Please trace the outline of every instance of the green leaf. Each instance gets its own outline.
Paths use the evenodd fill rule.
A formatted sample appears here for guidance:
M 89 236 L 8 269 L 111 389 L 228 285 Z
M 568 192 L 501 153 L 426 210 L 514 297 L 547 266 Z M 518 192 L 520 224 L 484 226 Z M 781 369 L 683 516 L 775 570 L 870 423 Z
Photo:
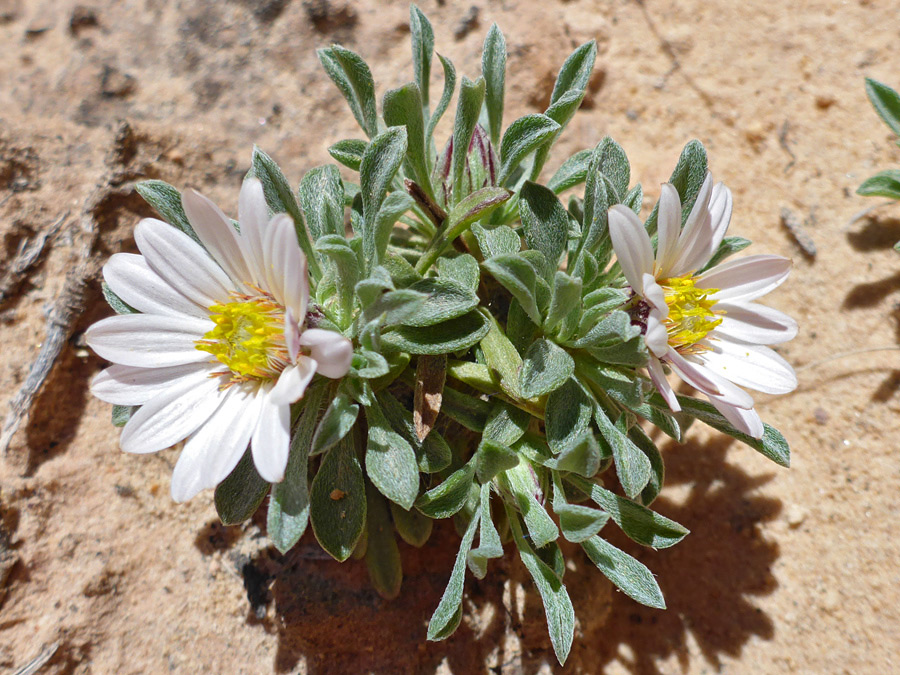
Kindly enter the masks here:
M 748 247 L 753 242 L 742 237 L 735 236 L 731 237 L 725 237 L 714 254 L 706 264 L 697 274 L 699 274 L 714 267 L 724 260 L 728 257 Z
M 495 146 L 500 139 L 504 106 L 506 65 L 507 61 L 507 49 L 505 39 L 497 24 L 492 24 L 485 39 L 482 56 L 482 72 L 485 82 L 485 104 L 491 141 Z
M 479 482 L 483 484 L 489 483 L 498 473 L 514 467 L 519 463 L 519 457 L 515 452 L 505 445 L 489 439 L 483 439 L 479 445 L 478 449 L 473 457 L 473 461 Z
M 479 303 L 477 295 L 472 291 L 452 281 L 438 278 L 425 278 L 411 285 L 408 290 L 426 295 L 425 300 L 415 313 L 405 319 L 403 323 L 408 326 L 427 327 L 457 318 L 476 308 Z
M 546 405 L 545 420 L 546 438 L 551 448 L 558 453 L 573 445 L 577 438 L 589 428 L 594 406 L 593 401 L 574 378 L 569 378 L 562 386 L 556 389 L 549 394 Z
M 682 222 L 685 221 L 691 210 L 707 173 L 707 157 L 705 149 L 700 141 L 694 139 L 686 145 L 681 154 L 669 181 L 676 189 L 681 200 L 682 208 Z M 658 202 L 645 225 L 651 236 L 657 232 Z
M 467 349 L 481 340 L 490 329 L 490 324 L 480 312 L 474 310 L 460 317 L 441 323 L 425 327 L 417 327 L 403 326 L 384 333 L 383 342 L 386 346 L 413 354 L 444 354 Z
M 463 75 L 461 83 L 453 132 L 451 170 L 452 200 L 454 204 L 460 201 L 464 196 L 464 189 L 465 171 L 470 143 L 481 109 L 485 92 L 485 83 L 483 78 L 479 78 L 474 82 Z
M 633 211 L 636 215 L 640 215 L 640 213 L 643 201 L 643 190 L 641 184 L 637 184 L 626 194 L 622 201 L 622 203 Z
M 273 159 L 259 148 L 254 146 L 252 158 L 251 174 L 261 182 L 266 202 L 273 213 L 286 213 L 293 219 L 297 235 L 297 240 L 307 259 L 310 275 L 315 279 L 319 279 L 322 275 L 318 262 L 318 258 L 314 255 L 313 246 L 299 205 L 291 187 L 280 168 Z
M 628 187 L 630 180 L 630 166 L 626 154 L 619 144 L 608 136 L 600 141 L 598 148 L 598 167 L 604 176 L 608 178 L 615 191 L 615 203 L 620 203 L 628 193 Z
M 557 77 L 551 97 L 551 104 L 556 102 L 569 91 L 585 91 L 592 73 L 597 52 L 596 42 L 593 40 L 578 47 L 565 61 Z
M 554 343 L 544 338 L 533 343 L 525 354 L 521 371 L 520 390 L 523 397 L 529 398 L 542 396 L 551 392 L 563 385 L 574 373 L 575 367 L 574 361 L 569 354 Z
M 403 576 L 400 555 L 386 502 L 374 487 L 367 483 L 366 487 L 367 507 L 367 542 L 365 558 L 371 582 L 376 591 L 386 599 L 394 599 L 399 593 Z
M 492 257 L 482 262 L 482 267 L 486 270 L 505 288 L 517 299 L 531 320 L 537 325 L 541 325 L 542 318 L 537 299 L 537 275 L 534 268 L 529 261 L 518 254 L 500 254 Z
M 869 178 L 862 183 L 857 190 L 857 194 L 864 196 L 881 196 L 897 200 L 900 199 L 900 170 L 894 169 L 889 169 L 881 172 Z
M 778 430 L 764 423 L 764 433 L 762 439 L 755 439 L 737 430 L 708 402 L 686 396 L 678 395 L 678 400 L 682 408 L 682 412 L 702 421 L 712 427 L 741 441 L 759 452 L 777 464 L 786 468 L 790 466 L 790 450 L 787 442 Z M 658 394 L 653 394 L 649 401 L 656 407 L 668 407 Z
M 404 192 L 394 192 L 387 195 L 376 215 L 374 227 L 376 257 L 381 263 L 385 261 L 386 253 L 394 227 L 401 217 L 415 206 L 415 200 Z
M 326 453 L 311 486 L 310 495 L 310 518 L 315 536 L 322 548 L 339 562 L 346 560 L 352 553 L 365 528 L 367 510 L 366 506 L 365 483 L 352 436 L 346 436 Z
M 225 525 L 234 525 L 243 522 L 251 517 L 262 502 L 271 487 L 269 483 L 260 477 L 255 468 L 252 454 L 249 447 L 241 459 L 229 475 L 216 487 L 214 497 L 215 507 L 221 521 Z
M 548 333 L 560 326 L 560 337 L 566 339 L 569 333 L 576 326 L 581 313 L 582 297 L 582 284 L 581 279 L 572 277 L 561 270 L 555 273 L 550 304 L 544 323 L 544 328 Z
M 354 171 L 359 171 L 363 155 L 368 144 L 367 141 L 359 139 L 346 139 L 337 142 L 329 147 L 328 151 L 332 158 L 338 162 Z
M 413 546 L 419 548 L 425 544 L 429 538 L 433 528 L 433 520 L 425 516 L 415 509 L 405 510 L 393 502 L 388 502 L 396 530 L 403 540 Z
M 537 180 L 557 139 L 579 108 L 583 100 L 585 92 L 581 90 L 577 91 L 573 90 L 566 93 L 548 107 L 544 114 L 559 124 L 560 128 L 555 135 L 537 149 L 530 173 L 532 180 Z
M 139 406 L 133 406 L 119 405 L 113 404 L 111 412 L 111 422 L 114 427 L 124 427 L 130 419 L 132 415 L 136 412 Z
M 557 171 L 547 184 L 547 187 L 557 194 L 559 194 L 584 182 L 588 171 L 593 151 L 589 148 L 578 152 L 566 160 Z
M 653 608 L 662 609 L 666 607 L 662 593 L 654 577 L 647 567 L 629 555 L 597 536 L 582 543 L 584 551 L 601 572 L 623 592 L 637 602 Z
M 359 406 L 351 400 L 347 394 L 340 392 L 332 399 L 312 437 L 309 455 L 317 455 L 329 449 L 346 436 L 357 420 L 359 411 Z
M 450 387 L 445 385 L 441 412 L 466 428 L 477 433 L 483 432 L 488 414 L 490 410 L 490 404 L 477 398 L 462 393 Z
M 524 435 L 532 419 L 530 414 L 502 400 L 498 399 L 493 403 L 486 421 L 483 433 L 483 438 L 508 446 L 513 445 Z
M 512 495 L 525 522 L 534 545 L 538 549 L 555 540 L 559 537 L 559 531 L 556 525 L 541 503 L 543 497 L 539 479 L 534 469 L 528 461 L 522 461 L 497 476 L 498 483 L 502 488 Z M 536 494 L 541 496 L 541 502 L 537 498 Z
M 521 240 L 518 234 L 511 228 L 505 225 L 500 225 L 489 230 L 476 223 L 472 225 L 471 230 L 475 237 L 482 255 L 486 259 L 501 255 L 518 253 L 521 248 Z
M 452 452 L 446 440 L 434 429 L 422 441 L 417 436 L 412 413 L 401 403 L 388 392 L 384 391 L 378 393 L 377 397 L 383 412 L 396 432 L 400 434 L 416 451 L 419 470 L 425 473 L 433 473 L 441 471 L 449 466 L 452 460 Z M 445 396 L 449 388 L 445 387 Z
M 314 241 L 327 234 L 344 236 L 344 208 L 343 204 L 344 188 L 338 169 L 332 165 L 324 165 L 308 171 L 301 180 L 298 193 L 301 207 L 310 233 Z
M 896 135 L 900 136 L 900 96 L 895 90 L 884 84 L 871 78 L 866 78 L 865 85 L 868 97 L 878 115 Z
M 162 219 L 180 230 L 202 245 L 199 238 L 194 231 L 183 208 L 180 193 L 176 188 L 161 180 L 148 180 L 135 183 L 135 189 L 142 198 L 159 214 Z
M 557 458 L 544 462 L 545 465 L 552 469 L 574 473 L 589 478 L 595 475 L 599 470 L 602 458 L 599 444 L 591 431 L 587 430 L 574 439 L 571 445 L 561 451 Z
M 108 305 L 113 309 L 116 314 L 122 315 L 139 313 L 138 311 L 126 303 L 113 291 L 105 281 L 101 281 L 101 287 L 102 293 Z
M 324 304 L 324 308 L 331 311 L 342 328 L 346 328 L 351 323 L 355 301 L 356 287 L 361 272 L 357 255 L 343 235 L 335 234 L 329 234 L 319 239 L 316 243 L 316 250 L 328 258 L 332 264 L 336 292 L 329 295 Z
M 410 83 L 405 86 L 385 92 L 382 108 L 385 124 L 390 127 L 399 126 L 406 126 L 408 143 L 406 156 L 416 181 L 425 191 L 429 198 L 434 199 L 430 174 L 427 163 L 427 150 L 425 136 L 425 121 L 423 117 L 423 98 L 416 83 Z
M 369 137 L 373 138 L 377 133 L 377 116 L 374 83 L 369 67 L 359 55 L 338 45 L 334 45 L 330 48 L 318 49 L 317 54 L 326 72 L 344 96 L 347 101 L 356 120 Z
M 295 431 L 291 439 L 289 457 L 283 481 L 272 486 L 267 516 L 267 532 L 270 540 L 281 553 L 285 553 L 295 545 L 306 531 L 309 518 L 309 494 L 307 478 L 310 447 L 325 389 L 323 386 L 309 387 L 304 397 L 303 408 Z
M 560 664 L 564 664 L 568 656 L 574 636 L 575 616 L 572 604 L 564 585 L 552 569 L 538 557 L 523 535 L 517 516 L 513 513 L 509 513 L 509 519 L 513 535 L 522 560 L 532 577 L 543 601 L 550 637 L 555 653 Z
M 433 28 L 424 13 L 416 5 L 410 5 L 410 26 L 413 66 L 416 83 L 420 91 L 423 108 L 427 110 L 429 103 L 429 91 L 431 67 L 434 45 L 434 39 Z
M 366 408 L 366 417 L 368 425 L 368 440 L 365 456 L 366 471 L 372 482 L 384 496 L 406 509 L 412 507 L 418 495 L 419 487 L 419 472 L 415 453 L 410 443 L 392 428 L 377 402 L 373 401 L 371 406 Z
M 646 456 L 650 463 L 651 471 L 650 479 L 640 496 L 640 500 L 645 506 L 649 506 L 657 497 L 663 486 L 665 472 L 663 458 L 658 448 L 640 426 L 634 425 L 628 432 L 629 436 L 634 443 Z
M 654 548 L 667 548 L 681 541 L 689 532 L 685 527 L 643 506 L 611 492 L 583 478 L 570 474 L 567 480 L 586 493 L 603 510 L 608 513 L 628 537 L 640 544 Z
M 440 484 L 419 497 L 415 504 L 417 509 L 430 518 L 437 519 L 447 518 L 459 512 L 466 504 L 475 473 L 474 466 L 470 463 L 465 465 L 453 473 Z
M 480 510 L 481 516 L 479 534 L 479 546 L 468 553 L 468 566 L 477 579 L 483 579 L 486 575 L 488 559 L 503 558 L 503 547 L 498 531 L 492 520 L 490 507 L 491 483 L 481 485 L 480 492 Z
M 555 272 L 560 257 L 565 249 L 568 235 L 569 215 L 552 190 L 527 180 L 520 190 L 519 210 L 523 226 L 525 240 L 529 248 L 541 252 Z
M 560 528 L 566 540 L 575 543 L 579 543 L 591 538 L 605 526 L 609 519 L 609 515 L 602 511 L 582 505 L 574 505 L 567 502 L 564 489 L 558 471 L 553 471 L 553 496 L 552 507 L 559 520 Z
M 480 345 L 486 364 L 491 371 L 495 372 L 499 375 L 501 389 L 514 400 L 521 397 L 519 389 L 519 372 L 521 365 L 521 358 L 513 345 L 503 332 L 493 315 L 484 309 L 481 310 L 490 322 L 490 329 L 488 333 L 481 341 Z
M 608 231 L 607 211 L 611 205 L 615 203 L 614 196 L 610 195 L 607 186 L 611 184 L 603 177 L 603 154 L 608 145 L 603 140 L 592 151 L 591 161 L 586 175 L 583 208 L 582 231 L 582 237 L 579 243 L 579 250 L 591 252 L 607 237 Z
M 595 419 L 602 435 L 611 447 L 619 480 L 627 496 L 631 498 L 636 498 L 650 481 L 652 470 L 649 458 L 626 436 L 624 415 L 620 417 L 616 424 L 613 424 L 599 403 L 595 408 Z
M 631 323 L 631 318 L 626 312 L 616 310 L 607 315 L 604 319 L 592 327 L 587 334 L 572 343 L 573 348 L 598 348 L 609 347 L 620 343 L 627 342 L 641 335 L 640 327 Z
M 402 127 L 392 127 L 374 138 L 366 148 L 360 168 L 360 183 L 362 203 L 363 225 L 364 229 L 362 233 L 364 257 L 372 267 L 381 263 L 381 256 L 377 246 L 376 225 L 376 217 L 384 202 L 389 187 L 405 156 L 407 145 L 406 129 Z
M 471 548 L 478 523 L 480 519 L 477 513 L 470 521 L 462 539 L 458 553 L 445 591 L 439 604 L 429 622 L 427 636 L 428 641 L 436 641 L 445 639 L 454 632 L 460 621 L 462 610 L 462 596 L 464 584 L 466 563 L 467 556 Z
M 561 128 L 559 124 L 544 114 L 530 114 L 515 120 L 507 129 L 503 136 L 500 146 L 500 154 L 501 164 L 497 184 L 504 185 L 513 172 L 527 156 L 553 137 Z
M 454 257 L 442 257 L 437 260 L 437 266 L 439 278 L 451 280 L 475 293 L 478 289 L 480 281 L 480 267 L 474 257 L 468 254 L 464 254 Z
M 428 121 L 426 129 L 426 144 L 430 144 L 432 141 L 434 130 L 436 126 L 449 106 L 455 89 L 456 79 L 455 69 L 450 61 L 438 53 L 438 57 L 442 65 L 444 77 L 444 88 L 440 99 L 434 111 Z
M 599 361 L 609 364 L 641 367 L 646 365 L 649 357 L 644 338 L 640 335 L 626 342 L 620 342 L 609 346 L 588 348 L 588 352 Z

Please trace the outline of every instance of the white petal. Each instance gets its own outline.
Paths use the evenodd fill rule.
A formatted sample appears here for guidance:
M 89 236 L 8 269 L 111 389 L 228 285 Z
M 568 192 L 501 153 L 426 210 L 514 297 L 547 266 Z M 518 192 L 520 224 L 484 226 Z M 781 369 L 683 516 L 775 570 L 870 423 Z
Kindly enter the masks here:
M 653 307 L 661 313 L 663 318 L 668 315 L 668 308 L 665 299 L 665 293 L 654 277 L 648 273 L 642 274 L 643 284 L 643 296 Z
M 636 293 L 643 295 L 643 273 L 653 273 L 653 253 L 650 238 L 639 218 L 629 208 L 622 205 L 615 205 L 609 211 L 608 218 L 609 232 L 617 258 L 628 283 Z
M 264 246 L 264 235 L 269 219 L 268 208 L 261 183 L 256 177 L 245 180 L 242 186 L 239 199 L 239 221 L 241 230 L 240 234 L 247 263 L 257 285 L 266 285 Z
M 228 300 L 230 291 L 234 289 L 234 284 L 203 248 L 191 238 L 174 227 L 156 219 L 144 219 L 136 226 L 134 237 L 139 249 L 144 255 L 149 266 L 171 286 L 199 305 L 206 307 Z
M 208 319 L 144 314 L 111 316 L 94 324 L 85 332 L 85 341 L 98 355 L 112 362 L 124 365 L 150 368 L 171 366 L 208 361 L 212 358 L 209 354 L 196 349 L 196 341 L 215 326 Z
M 103 276 L 112 291 L 133 308 L 143 313 L 204 317 L 208 315 L 206 308 L 192 301 L 171 286 L 150 268 L 143 256 L 129 253 L 117 253 L 112 256 L 102 269 Z
M 656 259 L 657 263 L 657 272 L 660 278 L 668 278 L 669 270 L 675 261 L 678 250 L 678 242 L 681 229 L 681 222 L 682 214 L 680 198 L 677 191 L 673 185 L 667 183 L 662 185 L 659 203 L 658 222 L 658 243 Z
M 715 408 L 737 429 L 756 439 L 762 438 L 764 432 L 764 426 L 758 414 L 753 408 L 747 409 L 743 409 L 733 406 L 711 397 L 710 401 Z
M 659 359 L 651 355 L 648 361 L 648 371 L 651 379 L 655 386 L 670 408 L 674 412 L 679 412 L 681 408 L 674 391 L 667 379 L 661 363 Z
M 713 189 L 709 205 L 709 209 L 711 221 L 711 232 L 710 255 L 714 254 L 718 249 L 727 231 L 732 214 L 733 201 L 731 192 L 724 183 L 719 182 Z
M 718 290 L 712 297 L 718 302 L 750 301 L 769 293 L 780 285 L 788 277 L 792 264 L 791 260 L 779 256 L 762 254 L 749 256 L 728 261 L 716 266 L 699 277 L 695 286 L 702 288 L 713 288 Z
M 302 397 L 309 383 L 315 374 L 317 364 L 315 360 L 305 356 L 301 356 L 297 364 L 289 366 L 282 371 L 275 385 L 269 394 L 269 400 L 275 405 L 290 405 Z
M 693 361 L 697 357 L 685 358 L 672 349 L 665 359 L 684 381 L 708 396 L 718 398 L 724 402 L 746 409 L 753 408 L 753 400 L 751 395 L 744 391 L 727 379 L 705 367 L 704 363 Z
M 286 308 L 284 323 L 284 336 L 285 344 L 288 351 L 290 362 L 296 362 L 298 357 L 300 346 L 299 340 L 301 332 L 299 325 L 290 308 Z
M 317 371 L 327 377 L 335 379 L 343 377 L 349 370 L 353 355 L 353 345 L 348 339 L 336 332 L 320 329 L 308 329 L 302 333 L 299 341 L 301 345 L 309 348 L 311 357 L 318 363 Z
M 298 322 L 302 323 L 305 318 L 309 292 L 307 265 L 306 259 L 300 248 L 293 220 L 288 215 L 280 214 L 273 217 L 269 223 L 265 235 L 266 273 L 273 295 L 292 311 Z
M 706 263 L 712 254 L 711 246 L 713 232 L 710 212 L 708 207 L 712 189 L 712 175 L 708 173 L 699 191 L 693 207 L 686 221 L 680 237 L 678 246 L 679 252 L 678 257 L 670 272 L 674 276 L 679 276 L 694 271 Z
M 724 339 L 714 339 L 707 341 L 713 349 L 698 356 L 711 372 L 717 373 L 740 386 L 771 394 L 784 394 L 793 391 L 797 386 L 797 378 L 790 364 L 768 347 L 739 343 Z
M 251 275 L 246 263 L 239 235 L 228 217 L 210 200 L 194 190 L 186 190 L 182 195 L 182 201 L 185 212 L 195 232 L 210 254 L 219 264 L 235 284 L 245 284 L 251 281 Z
M 274 404 L 267 393 L 261 393 L 261 409 L 256 427 L 252 435 L 251 448 L 255 466 L 260 476 L 265 480 L 271 483 L 276 483 L 282 481 L 288 458 L 290 438 L 290 406 Z
M 199 372 L 204 377 L 208 377 L 215 367 L 212 363 L 200 363 L 158 368 L 141 368 L 119 365 L 114 365 L 98 373 L 93 379 L 90 386 L 91 393 L 99 399 L 109 403 L 120 405 L 143 405 L 169 388 L 179 386 L 185 381 L 197 378 Z
M 668 339 L 668 333 L 661 320 L 665 318 L 658 310 L 651 310 L 647 320 L 647 328 L 645 336 L 645 342 L 647 346 L 654 355 L 661 357 L 665 355 L 669 350 Z
M 124 451 L 132 453 L 151 453 L 167 448 L 188 436 L 207 420 L 219 406 L 223 395 L 218 389 L 220 383 L 218 378 L 211 378 L 199 370 L 196 375 L 166 390 L 141 407 L 131 418 L 124 428 L 120 440 L 120 446 Z
M 749 343 L 769 345 L 782 343 L 793 339 L 798 331 L 797 322 L 789 316 L 775 309 L 754 303 L 717 303 L 713 309 L 725 312 L 722 322 L 715 330 L 715 335 L 722 335 Z
M 225 394 L 220 406 L 195 434 L 186 443 L 180 455 L 171 479 L 171 495 L 176 502 L 187 501 L 204 489 L 213 488 L 228 476 L 240 460 L 247 448 L 259 414 L 259 404 L 252 392 L 232 387 Z

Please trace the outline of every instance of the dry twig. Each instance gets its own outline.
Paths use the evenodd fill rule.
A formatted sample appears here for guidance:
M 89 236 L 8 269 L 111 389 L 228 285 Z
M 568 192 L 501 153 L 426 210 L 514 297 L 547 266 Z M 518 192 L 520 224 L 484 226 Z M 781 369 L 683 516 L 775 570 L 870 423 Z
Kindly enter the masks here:
M 45 249 L 46 244 L 60 229 L 69 216 L 68 211 L 48 229 L 39 233 L 34 238 L 22 240 L 16 254 L 0 281 L 0 307 L 8 299 L 27 274 L 40 260 Z
M 60 643 L 57 641 L 43 649 L 32 661 L 16 670 L 12 675 L 33 675 L 39 671 L 42 667 L 48 663 L 60 647 Z

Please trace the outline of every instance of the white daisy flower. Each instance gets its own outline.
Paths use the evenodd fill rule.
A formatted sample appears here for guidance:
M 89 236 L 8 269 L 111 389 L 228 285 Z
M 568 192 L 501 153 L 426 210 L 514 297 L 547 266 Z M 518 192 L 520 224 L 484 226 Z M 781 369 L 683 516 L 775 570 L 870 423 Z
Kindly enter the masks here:
M 90 391 L 105 402 L 140 407 L 122 430 L 120 445 L 125 452 L 154 453 L 187 438 L 171 479 L 173 499 L 183 502 L 227 477 L 250 444 L 256 469 L 269 483 L 282 481 L 288 457 L 290 433 L 290 404 L 300 399 L 315 373 L 338 379 L 348 373 L 353 351 L 351 342 L 337 332 L 305 327 L 309 294 L 306 258 L 301 251 L 292 219 L 283 213 L 269 218 L 261 183 L 255 179 L 244 181 L 239 200 L 240 233 L 214 203 L 190 189 L 181 196 L 186 214 L 203 247 L 172 225 L 152 218 L 140 221 L 133 236 L 142 255 L 117 253 L 103 267 L 104 279 L 114 293 L 140 313 L 106 318 L 89 327 L 85 339 L 98 355 L 116 364 L 95 376 Z
M 697 274 L 716 252 L 728 228 L 732 210 L 732 194 L 722 182 L 714 186 L 708 173 L 692 210 L 682 229 L 680 196 L 672 184 L 662 185 L 658 215 L 658 244 L 655 259 L 650 236 L 634 212 L 620 204 L 609 210 L 609 232 L 617 258 L 634 295 L 628 307 L 634 322 L 642 327 L 650 354 L 648 370 L 652 380 L 673 411 L 681 410 L 674 392 L 665 375 L 663 363 L 704 395 L 736 428 L 758 439 L 765 431 L 750 396 L 741 386 L 771 394 L 784 394 L 797 388 L 797 378 L 791 366 L 768 346 L 790 340 L 797 334 L 797 323 L 784 313 L 752 302 L 779 286 L 789 275 L 791 260 L 773 255 L 753 255 L 723 263 Z

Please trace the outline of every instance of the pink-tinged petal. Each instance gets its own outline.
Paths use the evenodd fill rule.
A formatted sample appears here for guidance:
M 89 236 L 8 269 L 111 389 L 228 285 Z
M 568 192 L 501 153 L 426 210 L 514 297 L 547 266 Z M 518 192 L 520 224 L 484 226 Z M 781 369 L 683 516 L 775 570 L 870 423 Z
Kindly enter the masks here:
M 245 180 L 242 186 L 239 199 L 239 221 L 244 252 L 254 281 L 257 285 L 264 285 L 267 280 L 265 273 L 264 234 L 269 221 L 269 213 L 261 182 L 256 177 Z
M 185 438 L 206 422 L 219 406 L 223 395 L 219 390 L 219 379 L 209 377 L 200 372 L 193 377 L 165 391 L 139 408 L 125 426 L 120 439 L 120 446 L 125 452 L 142 454 L 158 451 L 169 447 Z
M 658 220 L 658 242 L 656 260 L 657 275 L 661 278 L 668 278 L 671 266 L 675 263 L 678 251 L 678 243 L 681 230 L 682 211 L 679 194 L 673 185 L 667 183 L 662 185 L 659 203 Z
M 668 315 L 668 307 L 665 301 L 665 293 L 654 277 L 650 273 L 646 273 L 642 276 L 643 284 L 643 295 L 645 299 L 651 305 L 662 314 L 662 318 Z
M 277 483 L 283 479 L 289 453 L 290 435 L 290 406 L 275 404 L 267 393 L 262 392 L 261 409 L 251 442 L 252 454 L 255 466 L 260 476 L 265 480 L 271 483 Z
M 698 288 L 719 289 L 712 297 L 718 302 L 750 301 L 763 296 L 775 289 L 786 279 L 790 272 L 792 261 L 779 256 L 762 254 L 750 256 L 728 261 L 716 266 L 699 277 L 696 284 Z
M 291 310 L 297 321 L 302 323 L 305 318 L 309 294 L 308 272 L 306 258 L 299 246 L 293 220 L 288 215 L 280 214 L 272 218 L 265 233 L 265 255 L 266 275 L 272 292 L 285 306 Z
M 337 332 L 320 329 L 308 329 L 301 334 L 300 341 L 301 345 L 309 348 L 311 357 L 318 363 L 317 372 L 327 377 L 334 379 L 340 378 L 347 374 L 351 365 L 353 354 L 352 342 Z
M 609 233 L 618 261 L 629 284 L 636 293 L 643 296 L 643 273 L 652 273 L 654 263 L 652 245 L 648 234 L 640 220 L 629 208 L 622 205 L 614 205 L 609 211 L 608 217 Z
M 795 337 L 798 331 L 797 322 L 789 316 L 773 308 L 750 302 L 746 303 L 719 303 L 715 305 L 714 310 L 724 312 L 722 323 L 715 329 L 715 335 L 721 335 L 744 342 L 767 345 L 778 344 L 789 341 Z
M 667 380 L 662 364 L 659 359 L 654 356 L 650 356 L 648 363 L 648 371 L 651 379 L 654 385 L 673 412 L 679 412 L 681 408 L 673 388 Z
M 794 370 L 781 356 L 767 347 L 734 342 L 726 339 L 713 339 L 708 341 L 712 349 L 698 356 L 709 370 L 722 376 L 740 386 L 771 394 L 785 394 L 794 390 L 798 383 Z
M 165 316 L 145 314 L 131 314 L 110 317 L 93 324 L 85 333 L 85 341 L 99 356 L 112 362 L 128 366 L 151 368 L 173 366 L 210 361 L 210 354 L 196 350 L 196 341 L 215 326 L 212 322 L 206 319 L 182 316 Z
M 216 367 L 210 363 L 199 363 L 159 368 L 139 368 L 128 366 L 114 365 L 98 373 L 93 379 L 90 386 L 91 393 L 100 400 L 117 405 L 143 405 L 168 389 L 181 385 L 185 380 L 198 381 L 210 375 Z
M 712 254 L 711 246 L 713 233 L 709 204 L 712 188 L 712 181 L 711 174 L 707 173 L 681 234 L 678 247 L 679 251 L 677 259 L 671 268 L 671 276 L 679 276 L 693 272 L 707 262 Z
M 195 232 L 210 254 L 219 264 L 236 285 L 246 284 L 251 281 L 251 274 L 246 262 L 239 235 L 229 218 L 210 200 L 194 190 L 186 190 L 182 196 L 182 203 L 186 214 Z
M 662 321 L 666 317 L 657 310 L 651 310 L 647 320 L 647 327 L 645 337 L 645 343 L 652 353 L 658 357 L 663 357 L 669 352 L 668 338 L 668 333 Z
M 761 439 L 764 433 L 764 426 L 758 414 L 753 408 L 749 409 L 742 409 L 731 405 L 711 397 L 710 402 L 736 429 L 754 438 Z
M 134 236 L 138 247 L 150 268 L 172 287 L 200 306 L 209 307 L 214 304 L 227 301 L 230 293 L 236 286 L 222 269 L 209 255 L 204 248 L 188 236 L 167 223 L 153 219 L 143 219 L 136 228 Z
M 304 394 L 306 389 L 316 372 L 317 362 L 309 357 L 301 356 L 297 364 L 288 366 L 283 370 L 269 395 L 270 402 L 276 405 L 289 405 L 300 399 Z
M 215 487 L 228 476 L 240 460 L 247 448 L 259 415 L 258 398 L 251 392 L 233 387 L 226 392 L 220 405 L 210 418 L 187 441 L 179 457 L 171 479 L 171 495 L 176 502 L 185 502 L 203 490 Z
M 711 240 L 709 248 L 711 256 L 717 251 L 727 231 L 732 215 L 733 200 L 731 192 L 724 183 L 720 182 L 713 189 L 709 205 L 711 224 Z
M 301 331 L 297 321 L 289 307 L 285 312 L 284 329 L 284 336 L 285 344 L 287 348 L 290 362 L 295 363 L 298 357 L 300 348 L 300 339 Z
M 701 392 L 711 397 L 716 397 L 725 402 L 746 409 L 753 408 L 753 400 L 751 395 L 741 389 L 730 381 L 705 367 L 703 363 L 699 363 L 691 359 L 684 358 L 674 350 L 670 350 L 666 360 L 676 373 L 686 382 Z
M 140 312 L 163 315 L 204 317 L 208 315 L 206 308 L 192 301 L 171 286 L 150 268 L 143 256 L 129 253 L 117 253 L 112 256 L 103 268 L 103 276 L 110 289 L 127 304 Z

